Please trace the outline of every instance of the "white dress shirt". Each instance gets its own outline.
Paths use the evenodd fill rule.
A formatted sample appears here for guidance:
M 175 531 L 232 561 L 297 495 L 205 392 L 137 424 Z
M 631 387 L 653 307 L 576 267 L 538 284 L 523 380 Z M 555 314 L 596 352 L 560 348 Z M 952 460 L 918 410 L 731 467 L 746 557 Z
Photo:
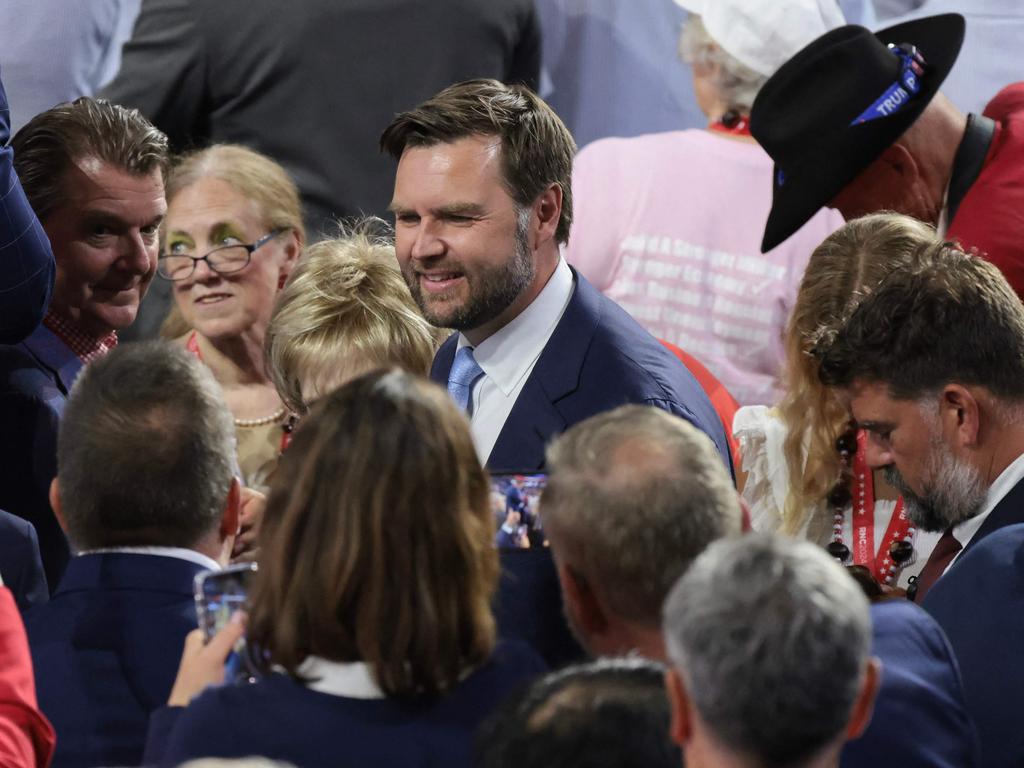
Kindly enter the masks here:
M 208 570 L 220 571 L 222 567 L 217 561 L 197 551 L 191 549 L 174 547 L 144 546 L 128 546 L 124 547 L 114 547 L 91 549 L 77 553 L 77 556 L 97 554 L 118 554 L 122 553 L 150 555 L 168 557 L 189 561 L 199 565 Z
M 991 485 L 987 494 L 985 504 L 979 514 L 959 524 L 953 528 L 953 535 L 960 544 L 962 548 L 950 562 L 948 568 L 957 560 L 974 536 L 982 526 L 992 511 L 1015 486 L 1024 479 L 1024 453 L 1003 470 Z
M 306 687 L 315 691 L 336 696 L 359 699 L 383 699 L 385 695 L 373 676 L 370 665 L 364 662 L 337 662 L 310 655 L 299 666 L 296 670 L 301 677 L 308 681 Z
M 554 273 L 534 301 L 509 323 L 476 346 L 473 350 L 476 361 L 484 373 L 474 384 L 470 395 L 472 404 L 471 430 L 480 463 L 485 464 L 510 413 L 524 385 L 563 314 L 572 296 L 574 288 L 572 273 L 564 259 L 560 258 Z M 468 340 L 460 333 L 457 348 L 471 346 Z

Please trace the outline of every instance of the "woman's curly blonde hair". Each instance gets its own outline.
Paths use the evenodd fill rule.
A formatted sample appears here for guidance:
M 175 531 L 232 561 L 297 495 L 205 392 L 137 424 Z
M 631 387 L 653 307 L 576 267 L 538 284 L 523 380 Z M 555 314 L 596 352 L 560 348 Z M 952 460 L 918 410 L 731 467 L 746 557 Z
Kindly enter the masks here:
M 795 536 L 809 525 L 808 536 L 818 539 L 830 522 L 824 498 L 840 476 L 841 464 L 834 442 L 848 427 L 849 415 L 834 393 L 819 382 L 818 363 L 813 354 L 814 347 L 840 326 L 853 309 L 894 268 L 911 263 L 920 246 L 938 240 L 933 227 L 901 214 L 881 212 L 850 221 L 827 238 L 813 252 L 802 280 L 785 338 L 786 364 L 784 375 L 785 395 L 779 406 L 779 414 L 787 429 L 783 448 L 791 485 L 782 514 L 781 531 Z

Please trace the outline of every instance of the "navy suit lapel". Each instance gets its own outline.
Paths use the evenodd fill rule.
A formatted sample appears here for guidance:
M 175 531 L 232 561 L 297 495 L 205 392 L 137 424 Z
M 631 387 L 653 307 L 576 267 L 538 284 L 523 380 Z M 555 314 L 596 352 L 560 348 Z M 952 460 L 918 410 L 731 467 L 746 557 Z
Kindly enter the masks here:
M 600 318 L 599 294 L 573 270 L 574 290 L 567 307 L 520 393 L 487 461 L 487 466 L 492 469 L 541 469 L 544 465 L 544 449 L 551 436 L 563 431 L 569 423 L 557 404 L 560 400 L 578 389 L 582 366 Z
M 964 549 L 964 553 L 990 533 L 1006 526 L 1018 523 L 1024 523 L 1024 480 L 1017 483 L 995 507 Z
M 448 377 L 455 356 L 459 333 L 454 333 L 449 336 L 438 350 L 432 363 L 430 374 L 430 379 L 446 388 Z

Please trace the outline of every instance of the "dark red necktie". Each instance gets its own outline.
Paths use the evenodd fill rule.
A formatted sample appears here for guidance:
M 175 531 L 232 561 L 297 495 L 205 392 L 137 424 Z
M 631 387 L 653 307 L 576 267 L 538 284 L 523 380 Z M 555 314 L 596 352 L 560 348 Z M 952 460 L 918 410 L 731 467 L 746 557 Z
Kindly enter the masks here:
M 937 543 L 916 582 L 917 588 L 914 602 L 921 603 L 929 590 L 944 572 L 952 560 L 962 548 L 961 543 L 953 536 L 952 529 L 947 529 Z

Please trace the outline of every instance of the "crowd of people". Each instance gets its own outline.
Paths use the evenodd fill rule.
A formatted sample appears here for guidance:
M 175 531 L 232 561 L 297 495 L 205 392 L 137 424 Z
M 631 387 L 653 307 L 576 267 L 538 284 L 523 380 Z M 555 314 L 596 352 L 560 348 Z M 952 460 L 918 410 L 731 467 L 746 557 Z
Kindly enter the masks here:
M 124 55 L 104 54 L 104 92 L 38 108 L 14 134 L 4 83 L 0 82 L 0 502 L 0 764 L 14 766 L 579 766 L 1019 768 L 1024 762 L 1024 233 L 1024 83 L 1003 83 L 977 114 L 941 93 L 973 21 L 957 14 L 912 15 L 878 31 L 846 22 L 856 4 L 824 0 L 675 0 L 687 12 L 677 40 L 705 126 L 578 143 L 546 99 L 540 24 L 552 11 L 530 1 L 281 9 L 144 0 L 119 4 L 106 29 Z M 456 31 L 465 44 L 407 57 L 374 74 L 387 94 L 366 111 L 352 109 L 370 66 L 333 76 L 309 50 L 343 33 L 350 60 L 374 54 L 371 30 L 396 21 L 395 38 L 420 51 L 424 30 Z M 237 574 L 245 606 L 205 623 L 207 583 Z M 267 24 L 307 46 L 267 42 Z

